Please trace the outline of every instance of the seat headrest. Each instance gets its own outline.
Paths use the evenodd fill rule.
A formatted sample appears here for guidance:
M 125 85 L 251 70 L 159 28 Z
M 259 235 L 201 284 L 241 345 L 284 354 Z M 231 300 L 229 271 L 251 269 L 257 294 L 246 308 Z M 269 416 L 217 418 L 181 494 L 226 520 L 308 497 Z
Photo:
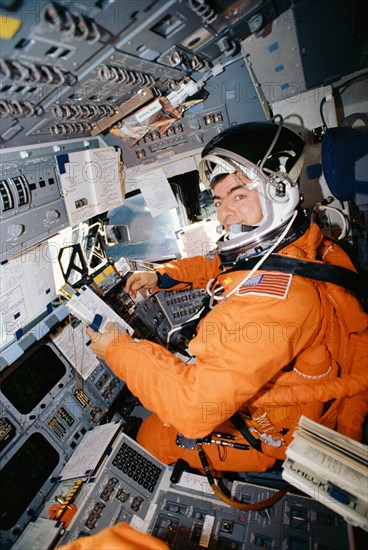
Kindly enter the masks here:
M 339 200 L 344 201 L 352 199 L 355 194 L 368 194 L 368 135 L 366 132 L 345 126 L 335 127 L 327 130 L 323 138 L 321 156 L 323 172 L 327 183 L 333 195 Z

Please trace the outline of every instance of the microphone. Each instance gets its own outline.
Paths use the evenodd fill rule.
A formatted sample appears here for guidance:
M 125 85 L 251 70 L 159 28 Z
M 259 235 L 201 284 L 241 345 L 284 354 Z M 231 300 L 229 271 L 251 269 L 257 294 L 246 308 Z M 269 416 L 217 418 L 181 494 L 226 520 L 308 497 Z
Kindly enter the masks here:
M 232 224 L 230 227 L 230 232 L 236 234 L 237 234 L 250 231 L 256 228 L 258 226 L 253 226 L 242 224 Z

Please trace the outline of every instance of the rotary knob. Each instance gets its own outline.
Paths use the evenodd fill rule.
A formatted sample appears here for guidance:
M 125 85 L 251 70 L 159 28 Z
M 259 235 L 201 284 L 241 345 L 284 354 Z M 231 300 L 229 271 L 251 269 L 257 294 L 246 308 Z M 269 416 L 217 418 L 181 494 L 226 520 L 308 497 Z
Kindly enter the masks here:
M 46 213 L 46 221 L 50 222 L 54 222 L 60 218 L 60 212 L 56 210 L 52 209 L 54 210 L 47 210 Z
M 20 237 L 25 231 L 25 226 L 22 224 L 11 224 L 8 228 L 8 233 L 11 237 L 16 238 Z

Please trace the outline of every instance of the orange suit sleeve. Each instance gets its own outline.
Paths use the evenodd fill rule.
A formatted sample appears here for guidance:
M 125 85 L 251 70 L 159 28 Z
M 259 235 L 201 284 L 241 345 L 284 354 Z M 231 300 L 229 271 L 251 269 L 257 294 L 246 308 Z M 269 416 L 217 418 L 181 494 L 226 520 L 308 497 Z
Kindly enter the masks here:
M 178 282 L 180 284 L 175 284 L 175 289 L 181 289 L 188 288 L 188 284 L 189 282 L 192 288 L 204 288 L 209 280 L 216 277 L 220 272 L 220 261 L 217 255 L 211 260 L 202 256 L 197 256 L 176 260 L 162 265 L 158 270 L 162 274 L 164 274 L 171 279 Z
M 112 527 L 107 528 L 95 535 L 88 537 L 81 537 L 67 544 L 60 547 L 60 550 L 168 550 L 169 548 L 165 543 L 149 535 L 139 532 L 135 530 L 127 524 L 120 523 Z
M 234 295 L 214 308 L 203 320 L 196 336 L 190 343 L 190 350 L 196 358 L 195 363 L 186 363 L 162 346 L 145 340 L 137 342 L 125 334 L 107 347 L 107 362 L 114 372 L 126 382 L 130 390 L 148 410 L 155 412 L 163 422 L 168 423 L 188 438 L 203 438 L 234 413 L 283 367 L 289 364 L 301 349 L 313 342 L 319 329 L 321 315 L 320 304 L 313 286 L 308 282 L 298 280 L 287 301 L 261 296 L 238 297 Z M 300 301 L 300 291 L 306 299 Z

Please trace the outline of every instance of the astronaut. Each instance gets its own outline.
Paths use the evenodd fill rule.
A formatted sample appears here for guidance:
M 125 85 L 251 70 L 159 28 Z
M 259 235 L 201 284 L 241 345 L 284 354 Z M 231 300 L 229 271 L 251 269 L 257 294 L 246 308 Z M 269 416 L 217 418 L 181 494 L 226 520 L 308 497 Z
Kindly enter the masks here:
M 127 334 L 118 333 L 114 325 L 109 325 L 110 331 L 99 336 L 87 328 L 93 351 L 107 363 L 152 414 L 143 422 L 136 440 L 165 463 L 174 464 L 180 456 L 192 467 L 203 469 L 194 441 L 203 440 L 203 448 L 213 472 L 265 471 L 285 457 L 285 450 L 302 415 L 360 441 L 366 408 L 367 371 L 366 367 L 367 317 L 356 295 L 331 281 L 321 281 L 291 267 L 303 263 L 314 267 L 334 265 L 356 272 L 349 256 L 333 241 L 322 234 L 318 226 L 311 222 L 301 206 L 298 178 L 302 167 L 304 143 L 301 137 L 276 118 L 270 122 L 253 122 L 229 128 L 210 141 L 203 150 L 199 170 L 202 181 L 210 187 L 219 220 L 224 230 L 213 257 L 199 256 L 168 262 L 154 271 L 134 272 L 127 281 L 126 289 L 134 299 L 138 291 L 165 289 L 206 288 L 210 296 L 208 311 L 199 324 L 188 348 L 194 360 L 187 362 L 159 344 L 144 340 L 136 341 Z M 271 259 L 277 267 L 269 267 Z

